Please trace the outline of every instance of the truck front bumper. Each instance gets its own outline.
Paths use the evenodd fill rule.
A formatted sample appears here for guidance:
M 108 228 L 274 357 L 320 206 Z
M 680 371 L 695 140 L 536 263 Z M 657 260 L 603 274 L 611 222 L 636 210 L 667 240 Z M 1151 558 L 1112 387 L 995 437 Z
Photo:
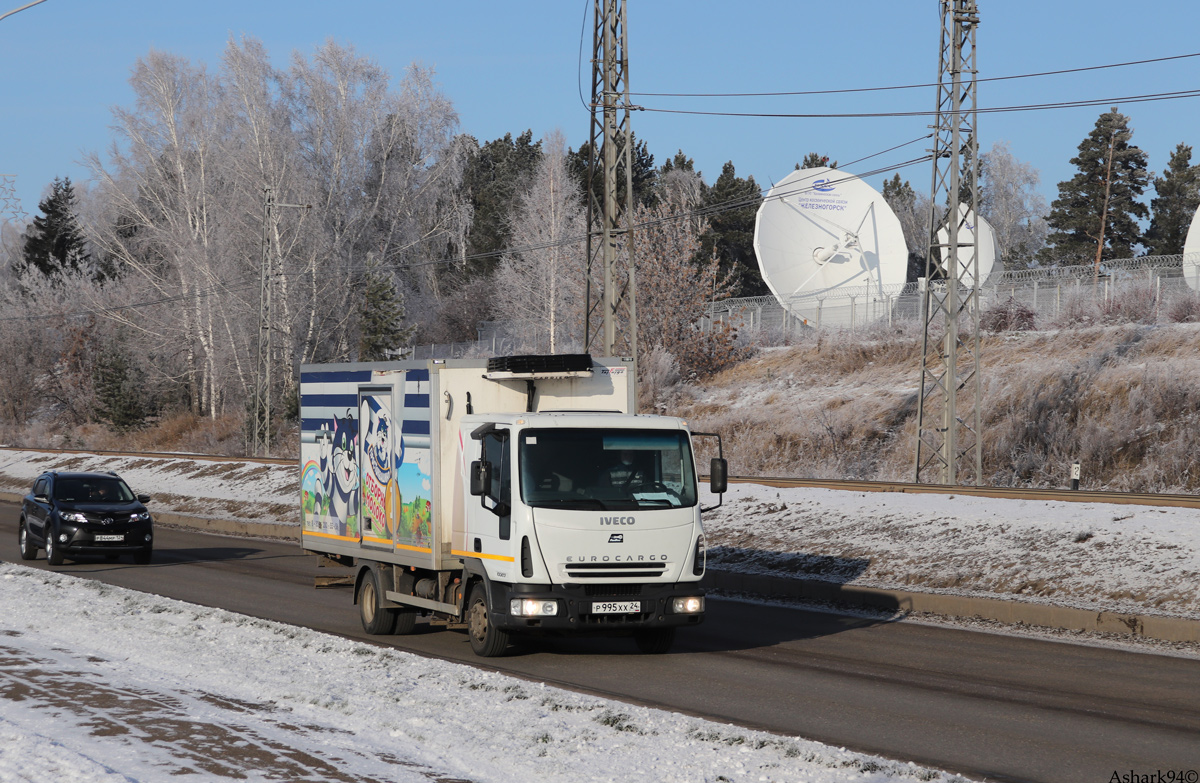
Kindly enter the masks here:
M 604 633 L 618 631 L 698 625 L 703 621 L 705 592 L 696 582 L 686 583 L 603 586 L 575 584 L 553 585 L 508 585 L 492 583 L 493 598 L 491 622 L 504 630 L 512 632 L 547 631 L 593 632 Z M 513 612 L 512 602 L 554 604 L 554 614 L 522 614 Z

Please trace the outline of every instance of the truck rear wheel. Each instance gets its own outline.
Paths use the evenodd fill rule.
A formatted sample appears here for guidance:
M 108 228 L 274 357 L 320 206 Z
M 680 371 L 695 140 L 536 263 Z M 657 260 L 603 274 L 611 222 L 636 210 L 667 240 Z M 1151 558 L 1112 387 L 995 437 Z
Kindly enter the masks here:
M 361 622 L 366 633 L 373 635 L 384 635 L 394 633 L 397 626 L 398 614 L 396 610 L 384 608 L 382 604 L 383 594 L 379 584 L 376 570 L 371 569 L 366 571 L 359 592 L 359 609 Z
M 498 657 L 504 654 L 509 644 L 509 633 L 499 629 L 491 622 L 486 587 L 482 582 L 477 582 L 472 588 L 468 605 L 467 617 L 468 633 L 473 651 L 481 657 Z
M 672 648 L 675 636 L 675 627 L 642 630 L 635 633 L 635 639 L 638 649 L 644 654 L 665 654 Z

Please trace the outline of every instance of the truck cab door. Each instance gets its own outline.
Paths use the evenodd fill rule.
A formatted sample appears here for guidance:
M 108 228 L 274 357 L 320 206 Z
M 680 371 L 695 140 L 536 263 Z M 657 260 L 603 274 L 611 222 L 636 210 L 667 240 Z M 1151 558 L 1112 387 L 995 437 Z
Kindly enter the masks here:
M 488 467 L 488 480 L 480 499 L 471 512 L 467 545 L 472 553 L 496 556 L 507 556 L 511 547 L 512 471 L 512 455 L 509 434 L 507 430 L 493 430 L 482 437 L 480 458 Z

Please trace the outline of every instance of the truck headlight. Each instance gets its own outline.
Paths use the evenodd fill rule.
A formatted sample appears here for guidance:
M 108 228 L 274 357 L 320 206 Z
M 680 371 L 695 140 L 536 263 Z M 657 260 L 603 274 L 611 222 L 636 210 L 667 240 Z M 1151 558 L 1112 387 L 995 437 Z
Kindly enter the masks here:
M 696 614 L 704 611 L 704 597 L 678 597 L 673 599 L 672 610 L 674 614 Z
M 510 614 L 514 616 L 523 617 L 552 616 L 557 615 L 558 603 L 553 600 L 529 599 L 510 599 Z

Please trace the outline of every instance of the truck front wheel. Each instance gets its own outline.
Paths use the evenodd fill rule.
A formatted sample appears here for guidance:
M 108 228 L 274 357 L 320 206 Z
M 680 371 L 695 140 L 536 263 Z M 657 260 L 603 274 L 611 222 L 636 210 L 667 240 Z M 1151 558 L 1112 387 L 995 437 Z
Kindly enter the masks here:
M 510 641 L 508 633 L 498 628 L 491 622 L 486 589 L 482 582 L 477 582 L 472 588 L 468 605 L 467 617 L 468 633 L 473 651 L 481 657 L 498 657 L 504 654 Z
M 635 639 L 638 649 L 644 654 L 665 654 L 671 649 L 675 636 L 675 627 L 642 630 L 635 633 Z
M 372 635 L 385 635 L 395 633 L 398 618 L 396 610 L 384 608 L 382 604 L 383 596 L 375 569 L 366 570 L 359 592 L 359 610 L 361 622 L 365 632 Z

